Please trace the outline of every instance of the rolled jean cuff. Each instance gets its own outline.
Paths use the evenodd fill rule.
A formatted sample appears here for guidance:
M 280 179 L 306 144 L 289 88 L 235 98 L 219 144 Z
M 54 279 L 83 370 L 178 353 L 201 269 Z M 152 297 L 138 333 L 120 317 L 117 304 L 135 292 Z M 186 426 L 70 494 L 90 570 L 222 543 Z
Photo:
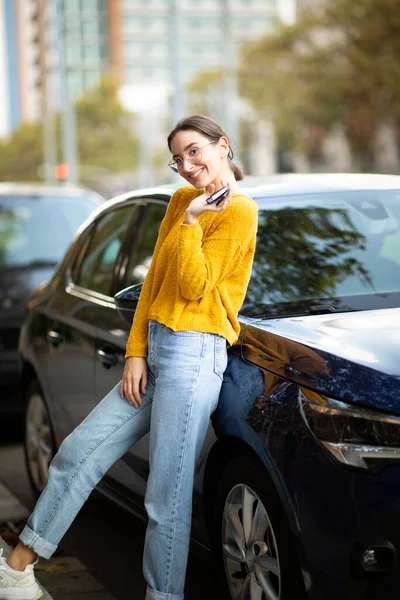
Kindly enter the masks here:
M 57 548 L 57 546 L 52 544 L 41 537 L 37 534 L 27 525 L 26 525 L 20 534 L 19 538 L 22 543 L 26 546 L 30 548 L 40 557 L 47 559 L 51 558 L 51 557 Z
M 147 587 L 145 599 L 146 600 L 184 600 L 184 595 L 176 595 L 168 593 L 159 592 L 155 590 L 148 586 Z

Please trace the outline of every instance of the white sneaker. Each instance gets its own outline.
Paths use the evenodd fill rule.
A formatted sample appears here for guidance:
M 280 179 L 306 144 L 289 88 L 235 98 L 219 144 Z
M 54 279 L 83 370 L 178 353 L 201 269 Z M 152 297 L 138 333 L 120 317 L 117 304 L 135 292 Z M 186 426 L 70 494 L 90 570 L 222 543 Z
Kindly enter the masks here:
M 42 597 L 43 593 L 35 580 L 33 568 L 33 564 L 27 565 L 24 571 L 17 571 L 11 568 L 6 562 L 6 560 L 3 556 L 3 549 L 0 549 L 0 600 L 37 600 Z

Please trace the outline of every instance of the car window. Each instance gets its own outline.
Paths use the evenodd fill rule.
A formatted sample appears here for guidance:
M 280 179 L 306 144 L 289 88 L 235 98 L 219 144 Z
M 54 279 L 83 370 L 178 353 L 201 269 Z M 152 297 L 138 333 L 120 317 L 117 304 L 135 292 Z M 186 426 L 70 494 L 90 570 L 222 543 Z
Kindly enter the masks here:
M 109 295 L 116 261 L 131 220 L 136 209 L 136 206 L 127 206 L 115 210 L 108 213 L 99 219 L 87 245 L 85 254 L 79 266 L 74 268 L 72 272 L 73 282 L 80 286 L 105 295 Z
M 15 268 L 24 267 L 41 263 L 49 263 L 56 264 L 61 260 L 77 229 L 99 205 L 99 201 L 95 196 L 41 195 L 20 195 L 0 196 L 0 268 Z
M 125 272 L 124 283 L 124 287 L 140 283 L 142 283 L 149 269 L 155 245 L 156 244 L 161 223 L 164 217 L 167 205 L 155 204 L 148 204 L 146 211 L 141 223 L 134 241 L 132 249 Z
M 343 298 L 378 294 L 383 295 L 400 292 L 400 192 L 396 190 L 367 190 L 303 195 L 297 197 L 260 200 L 259 222 L 256 251 L 252 275 L 242 313 L 250 316 L 264 312 L 268 306 L 286 303 L 314 301 L 321 298 Z

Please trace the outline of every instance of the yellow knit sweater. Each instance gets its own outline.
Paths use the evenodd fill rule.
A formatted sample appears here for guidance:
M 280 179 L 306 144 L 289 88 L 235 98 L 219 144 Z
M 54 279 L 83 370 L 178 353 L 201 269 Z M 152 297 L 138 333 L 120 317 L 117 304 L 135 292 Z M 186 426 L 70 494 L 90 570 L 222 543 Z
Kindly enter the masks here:
M 177 190 L 171 198 L 161 226 L 151 265 L 144 282 L 135 314 L 126 349 L 126 357 L 134 356 L 145 357 L 147 353 L 148 320 L 156 320 L 175 331 L 190 330 L 213 333 L 225 337 L 230 345 L 236 342 L 240 330 L 237 315 L 244 299 L 251 272 L 256 240 L 257 220 L 257 205 L 253 199 L 240 193 L 234 195 L 225 210 L 219 213 L 207 212 L 200 216 L 196 225 L 184 225 L 185 212 L 190 202 L 204 191 L 188 186 Z

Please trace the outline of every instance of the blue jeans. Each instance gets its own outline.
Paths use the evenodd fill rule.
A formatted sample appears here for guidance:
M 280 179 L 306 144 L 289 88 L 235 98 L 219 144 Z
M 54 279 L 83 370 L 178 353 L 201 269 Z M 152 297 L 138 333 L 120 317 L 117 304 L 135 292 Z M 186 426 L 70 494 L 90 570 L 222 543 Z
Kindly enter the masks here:
M 151 429 L 150 444 L 150 471 L 145 499 L 145 506 L 149 517 L 143 559 L 143 569 L 147 585 L 146 600 L 182 600 L 190 538 L 193 481 L 196 460 L 200 453 L 208 427 L 210 417 L 217 405 L 224 371 L 227 364 L 226 340 L 217 335 L 192 331 L 176 332 L 152 320 L 149 325 L 149 381 L 146 395 L 142 396 L 142 406 L 135 408 L 119 395 L 119 383 L 62 443 L 50 466 L 48 482 L 19 539 L 43 558 L 50 557 L 90 493 L 109 468 L 137 441 Z

